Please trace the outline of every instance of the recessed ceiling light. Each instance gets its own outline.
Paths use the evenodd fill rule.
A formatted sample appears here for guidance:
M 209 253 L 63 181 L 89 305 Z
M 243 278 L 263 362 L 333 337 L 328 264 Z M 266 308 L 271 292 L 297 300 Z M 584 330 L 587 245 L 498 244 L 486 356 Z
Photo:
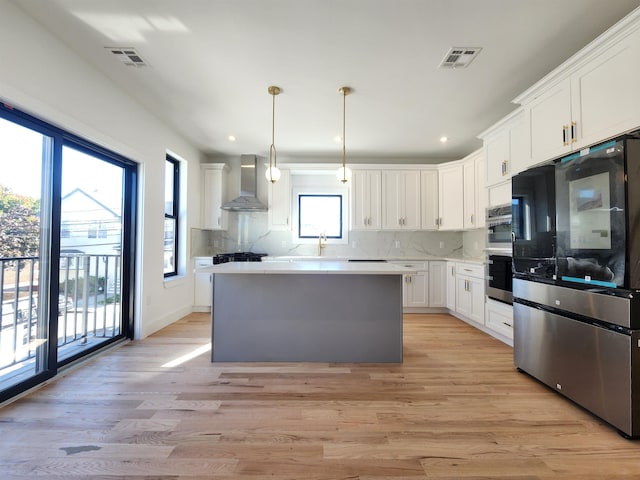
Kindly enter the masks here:
M 447 136 L 443 136 L 440 138 L 440 142 L 442 143 L 446 143 L 448 141 L 448 137 Z
M 228 139 L 230 142 L 234 142 L 236 141 L 236 137 L 234 135 L 230 135 L 229 134 Z
M 334 141 L 337 143 L 341 143 L 342 139 L 340 135 L 338 135 L 334 137 Z

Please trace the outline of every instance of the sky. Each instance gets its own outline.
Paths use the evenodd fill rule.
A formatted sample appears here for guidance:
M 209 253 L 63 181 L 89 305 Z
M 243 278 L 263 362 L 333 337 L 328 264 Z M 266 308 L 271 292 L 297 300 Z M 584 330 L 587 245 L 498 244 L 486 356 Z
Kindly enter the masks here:
M 34 131 L 0 118 L 0 184 L 11 189 L 13 193 L 40 199 L 42 162 L 43 135 Z M 109 203 L 109 207 L 119 204 L 122 197 L 122 169 L 70 148 L 63 147 L 63 181 L 62 188 L 63 196 L 75 188 L 81 188 L 87 193 L 104 203 Z

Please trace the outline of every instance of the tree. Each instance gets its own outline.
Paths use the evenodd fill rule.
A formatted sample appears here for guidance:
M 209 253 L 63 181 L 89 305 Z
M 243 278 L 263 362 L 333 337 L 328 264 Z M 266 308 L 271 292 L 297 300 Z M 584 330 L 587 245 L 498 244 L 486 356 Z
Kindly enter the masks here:
M 40 216 L 40 203 L 38 199 L 15 194 L 8 188 L 0 184 L 0 258 L 31 256 L 39 256 Z

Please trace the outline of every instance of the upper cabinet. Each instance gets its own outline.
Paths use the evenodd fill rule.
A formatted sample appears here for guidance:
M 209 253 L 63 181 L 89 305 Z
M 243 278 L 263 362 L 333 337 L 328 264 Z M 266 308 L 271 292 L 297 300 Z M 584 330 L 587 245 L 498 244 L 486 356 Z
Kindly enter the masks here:
M 352 179 L 351 190 L 351 228 L 354 230 L 381 230 L 381 210 L 382 206 L 381 199 L 381 170 L 354 170 Z
M 279 180 L 274 183 L 269 182 L 268 187 L 268 221 L 270 230 L 291 230 L 291 175 L 289 170 L 285 169 L 281 169 L 281 176 Z
M 438 195 L 439 216 L 437 223 L 439 230 L 461 230 L 463 227 L 464 214 L 461 200 L 464 196 L 463 183 L 463 164 L 459 163 L 447 164 L 438 169 L 439 178 Z
M 485 226 L 485 215 L 486 199 L 484 176 L 484 155 L 482 150 L 479 150 L 466 157 L 463 161 L 463 228 L 466 230 L 480 228 Z
M 382 172 L 382 229 L 396 230 L 403 229 L 407 229 L 416 230 L 420 229 L 421 216 L 420 197 L 420 172 L 412 170 L 389 170 Z
M 523 109 L 519 108 L 493 126 L 479 135 L 483 142 L 485 161 L 485 172 L 486 186 L 490 187 L 508 180 L 524 166 L 529 164 L 528 141 Z
M 421 177 L 421 223 L 422 229 L 429 230 L 438 230 L 438 224 L 440 216 L 439 203 L 439 173 L 437 168 L 420 171 Z
M 524 106 L 525 122 L 530 138 L 530 152 L 528 166 L 552 159 L 639 127 L 640 123 L 640 91 L 637 87 L 637 79 L 640 74 L 640 10 L 627 17 L 514 100 Z
M 201 175 L 202 179 L 201 186 L 201 228 L 209 230 L 225 230 L 227 227 L 227 213 L 220 208 L 226 200 L 226 176 L 227 168 L 226 164 L 216 163 L 209 164 L 201 164 Z

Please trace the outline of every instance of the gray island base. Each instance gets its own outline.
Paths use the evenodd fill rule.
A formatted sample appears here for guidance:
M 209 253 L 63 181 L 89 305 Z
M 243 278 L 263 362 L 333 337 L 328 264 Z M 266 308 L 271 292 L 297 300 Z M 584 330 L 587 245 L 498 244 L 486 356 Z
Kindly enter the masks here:
M 296 268 L 270 267 L 236 267 L 230 266 L 213 270 L 212 344 L 212 362 L 305 362 L 402 363 L 402 272 L 396 266 L 386 265 L 376 268 L 361 267 L 332 268 L 325 263 L 314 272 L 305 261 L 304 271 L 298 272 Z

